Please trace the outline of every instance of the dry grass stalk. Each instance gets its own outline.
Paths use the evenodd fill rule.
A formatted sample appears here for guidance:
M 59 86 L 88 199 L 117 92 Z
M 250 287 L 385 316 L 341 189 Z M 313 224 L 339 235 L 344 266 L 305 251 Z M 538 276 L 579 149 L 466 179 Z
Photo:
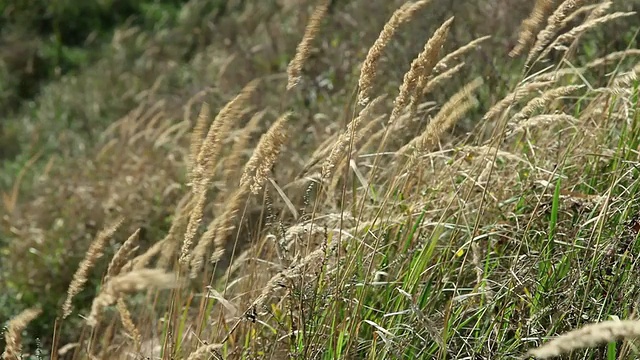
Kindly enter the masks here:
M 17 360 L 22 359 L 22 342 L 21 335 L 27 325 L 39 316 L 42 311 L 40 308 L 30 308 L 23 311 L 18 315 L 10 320 L 7 325 L 6 330 L 4 333 L 6 344 L 5 350 L 2 354 L 2 360 Z
M 321 0 L 313 12 L 306 27 L 305 32 L 301 41 L 298 45 L 294 59 L 289 64 L 287 69 L 288 79 L 287 90 L 290 90 L 298 84 L 301 78 L 302 69 L 311 51 L 311 44 L 316 37 L 319 31 L 321 23 L 327 13 L 330 2 L 330 0 Z
M 358 84 L 359 92 L 358 97 L 358 101 L 361 105 L 365 105 L 369 100 L 371 90 L 373 81 L 377 73 L 377 69 L 380 58 L 385 48 L 388 44 L 400 25 L 411 20 L 415 13 L 431 1 L 429 0 L 421 0 L 414 3 L 406 3 L 396 10 L 384 26 L 378 37 L 370 48 L 362 66 Z
M 331 151 L 328 157 L 324 162 L 322 167 L 321 178 L 324 181 L 331 177 L 333 168 L 340 162 L 348 150 L 348 148 L 354 141 L 356 136 L 356 132 L 360 125 L 364 121 L 369 121 L 373 116 L 373 111 L 384 98 L 384 96 L 379 96 L 371 102 L 363 109 L 361 111 L 356 118 L 349 122 L 345 131 L 341 133 L 338 139 L 331 148 Z
M 166 272 L 160 269 L 144 269 L 137 270 L 120 275 L 113 278 L 107 283 L 93 301 L 91 312 L 87 319 L 87 324 L 93 327 L 97 325 L 100 314 L 105 307 L 112 305 L 121 297 L 125 294 L 139 291 L 150 288 L 165 289 L 175 288 L 179 286 L 178 280 L 174 274 Z
M 515 114 L 511 120 L 511 124 L 516 124 L 529 117 L 536 111 L 542 109 L 551 102 L 559 98 L 570 94 L 584 87 L 583 85 L 571 85 L 567 86 L 564 86 L 551 89 L 545 92 L 540 96 L 533 99 L 526 104 L 519 112 Z
M 555 81 L 538 81 L 527 84 L 519 86 L 519 87 L 499 101 L 489 109 L 483 117 L 483 120 L 489 120 L 504 112 L 508 108 L 530 94 L 534 91 L 544 88 L 553 84 Z
M 128 262 L 123 268 L 125 271 L 138 270 L 145 268 L 151 261 L 153 257 L 159 254 L 164 251 L 165 247 L 169 246 L 166 238 L 159 241 L 152 245 L 147 251 Z
M 640 337 L 640 321 L 636 320 L 626 320 L 618 321 L 607 321 L 599 323 L 589 324 L 579 329 L 571 331 L 560 336 L 537 348 L 529 351 L 528 355 L 532 356 L 539 359 L 544 359 L 558 356 L 569 353 L 574 350 L 590 347 L 594 347 L 609 342 Z
M 140 332 L 134 323 L 130 312 L 129 311 L 123 298 L 119 297 L 117 301 L 116 308 L 120 315 L 123 326 L 128 333 L 132 338 L 134 342 L 136 349 L 140 349 L 141 343 L 142 338 Z
M 112 277 L 120 273 L 120 272 L 134 250 L 136 241 L 138 241 L 141 228 L 139 228 L 125 241 L 115 254 L 112 259 L 109 265 L 107 270 L 107 274 L 104 280 L 106 282 Z
M 201 346 L 191 353 L 187 359 L 190 360 L 211 359 L 211 353 L 215 353 L 217 350 L 222 348 L 223 344 L 206 344 Z
M 549 18 L 547 25 L 543 30 L 538 33 L 535 44 L 529 53 L 525 64 L 527 67 L 531 65 L 533 60 L 538 56 L 557 34 L 563 22 L 563 20 L 573 12 L 584 4 L 585 0 L 564 0 Z
M 591 13 L 590 16 L 593 15 L 593 10 L 599 7 L 603 4 L 606 4 L 604 3 L 600 4 L 597 4 L 585 5 L 576 10 L 566 17 L 563 21 L 560 27 L 561 28 L 565 28 L 571 25 L 571 23 L 575 21 L 581 16 L 582 16 L 587 13 Z
M 150 254 L 145 258 L 141 258 L 136 264 L 136 269 L 141 269 L 146 267 L 150 259 L 156 254 L 160 254 L 156 267 L 161 268 L 166 268 L 172 265 L 177 250 L 180 243 L 180 234 L 184 233 L 189 219 L 189 215 L 196 202 L 195 202 L 190 193 L 187 193 L 181 200 L 174 212 L 173 220 L 166 236 L 161 242 L 165 244 L 165 245 L 158 249 L 155 254 Z
M 208 189 L 214 175 L 217 162 L 221 152 L 223 139 L 227 137 L 232 126 L 232 122 L 238 118 L 242 111 L 242 107 L 244 106 L 256 89 L 258 84 L 258 80 L 253 80 L 243 88 L 237 96 L 228 103 L 225 106 L 218 114 L 210 127 L 206 137 L 202 143 L 194 167 L 192 179 L 192 192 L 195 199 L 195 203 L 190 214 L 183 242 L 179 261 L 183 266 L 187 266 L 190 261 L 190 250 L 202 217 Z
M 616 77 L 613 86 L 616 88 L 628 87 L 632 85 L 632 83 L 640 78 L 639 73 L 640 75 L 640 61 L 629 71 Z
M 174 212 L 172 224 L 165 238 L 157 242 L 146 251 L 129 262 L 124 268 L 127 271 L 145 269 L 151 261 L 156 255 L 160 254 L 156 267 L 161 268 L 167 268 L 174 259 L 175 254 L 180 242 L 179 234 L 184 233 L 189 217 L 189 215 L 195 203 L 192 197 L 191 193 L 187 193 L 180 201 Z
M 72 313 L 72 300 L 83 288 L 88 279 L 88 274 L 95 264 L 98 259 L 103 255 L 103 251 L 107 241 L 113 236 L 124 220 L 122 218 L 98 233 L 95 240 L 91 244 L 72 280 L 67 292 L 67 297 L 62 307 L 63 313 L 63 319 L 67 318 Z
M 218 254 L 225 249 L 226 242 L 230 237 L 231 233 L 235 228 L 235 222 L 239 211 L 242 207 L 247 194 L 250 188 L 250 182 L 246 182 L 236 189 L 229 201 L 225 205 L 225 211 L 209 224 L 207 231 L 203 234 L 193 251 L 193 259 L 191 262 L 191 277 L 194 278 L 199 274 L 204 264 L 204 259 L 209 247 L 212 243 Z M 212 259 L 216 261 L 219 259 Z
M 423 96 L 429 93 L 431 93 L 434 88 L 450 79 L 460 71 L 466 63 L 462 62 L 430 79 L 427 83 L 422 90 Z
M 412 62 L 410 69 L 404 76 L 403 82 L 399 89 L 399 93 L 395 100 L 394 105 L 389 121 L 390 124 L 394 123 L 400 116 L 405 107 L 410 104 L 411 110 L 410 114 L 413 115 L 417 107 L 418 97 L 425 85 L 436 63 L 450 27 L 454 19 L 453 16 L 446 21 L 435 31 L 433 36 L 426 43 L 423 50 Z
M 258 80 L 253 80 L 244 87 L 236 97 L 226 104 L 216 117 L 211 125 L 205 138 L 202 143 L 194 165 L 193 179 L 194 179 L 193 187 L 196 194 L 200 192 L 209 185 L 219 157 L 222 147 L 222 142 L 228 135 L 233 123 L 238 117 L 247 102 L 256 89 L 258 84 Z
M 324 259 L 329 256 L 332 255 L 339 245 L 339 241 L 336 239 L 328 246 L 324 244 L 304 257 L 296 264 L 285 270 L 278 273 L 269 280 L 256 300 L 253 302 L 251 307 L 257 309 L 262 309 L 271 295 L 280 288 L 282 283 L 287 280 L 295 278 L 309 272 L 309 267 L 320 266 L 324 263 Z
M 430 122 L 422 134 L 398 150 L 397 154 L 402 155 L 406 155 L 412 148 L 418 153 L 425 152 L 428 147 L 433 145 L 442 135 L 447 130 L 459 120 L 459 118 L 474 106 L 476 102 L 469 100 L 474 91 L 483 84 L 482 78 L 476 78 L 465 86 L 455 94 L 445 103 L 441 109 Z
M 204 136 L 206 129 L 207 122 L 209 121 L 210 115 L 210 108 L 207 102 L 203 103 L 200 111 L 194 128 L 191 134 L 190 151 L 190 158 L 188 164 L 188 171 L 190 180 L 193 181 L 193 172 L 196 167 L 198 154 L 199 154 L 201 149 L 203 136 Z
M 252 193 L 257 194 L 262 187 L 281 150 L 281 148 L 287 138 L 286 125 L 292 113 L 288 112 L 278 118 L 274 124 L 269 129 L 261 138 L 254 152 L 245 167 L 240 182 L 241 186 L 249 182 Z
M 483 41 L 488 40 L 492 36 L 484 36 L 473 40 L 463 46 L 448 54 L 443 57 L 435 66 L 433 72 L 435 73 L 439 73 L 445 70 L 449 67 L 451 62 L 457 59 L 463 55 L 467 52 L 477 48 Z
M 249 142 L 251 138 L 251 134 L 256 130 L 264 117 L 266 110 L 263 110 L 253 115 L 238 137 L 231 150 L 228 158 L 224 162 L 224 167 L 223 178 L 229 182 L 233 179 L 237 172 L 245 162 L 243 159 L 243 153 L 248 147 Z
M 557 37 L 552 44 L 545 49 L 540 55 L 541 58 L 546 57 L 552 49 L 561 49 L 565 48 L 565 45 L 577 39 L 581 35 L 588 30 L 604 23 L 623 17 L 627 17 L 635 14 L 635 12 L 617 12 L 608 15 L 592 19 L 579 26 L 575 27 L 568 32 Z M 603 5 L 611 4 L 609 3 L 604 3 Z
M 509 56 L 514 57 L 520 55 L 522 51 L 533 43 L 536 35 L 541 28 L 545 20 L 555 5 L 556 1 L 554 0 L 537 0 L 528 18 L 524 20 L 518 38 L 518 44 L 510 51 Z
M 609 64 L 618 61 L 627 57 L 636 56 L 640 56 L 640 49 L 626 49 L 628 50 L 619 51 L 610 53 L 602 57 L 589 62 L 585 66 L 585 68 L 592 68 Z
M 358 131 L 353 142 L 354 154 L 360 149 L 365 149 L 375 142 L 375 136 L 370 137 L 365 144 L 361 146 L 361 140 L 370 133 L 387 115 L 381 115 L 370 121 L 370 122 L 364 127 Z M 348 158 L 343 156 L 341 161 L 336 166 L 333 172 L 334 174 L 328 189 L 328 194 L 335 194 L 340 180 L 345 170 L 349 163 Z M 379 133 L 380 138 L 383 133 Z
M 544 125 L 548 125 L 555 122 L 567 122 L 575 124 L 579 122 L 579 120 L 572 116 L 568 114 L 543 114 L 528 119 L 522 122 L 516 127 L 512 130 L 511 134 L 515 134 L 520 133 L 530 128 L 539 126 Z
M 188 265 L 191 260 L 191 255 L 190 253 L 193 241 L 195 237 L 204 214 L 204 208 L 207 197 L 207 193 L 204 189 L 195 194 L 194 205 L 189 214 L 189 219 L 185 233 L 180 254 L 179 263 L 184 266 Z

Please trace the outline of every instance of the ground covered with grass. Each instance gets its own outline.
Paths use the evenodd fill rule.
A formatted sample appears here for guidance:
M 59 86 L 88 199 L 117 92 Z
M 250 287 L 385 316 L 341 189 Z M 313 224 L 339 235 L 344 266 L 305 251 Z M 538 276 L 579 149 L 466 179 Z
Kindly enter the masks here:
M 522 0 L 472 1 L 214 1 L 194 0 L 145 2 L 98 1 L 93 7 L 63 1 L 33 2 L 30 13 L 20 2 L 3 4 L 0 72 L 6 80 L 0 89 L 1 125 L 0 320 L 6 327 L 0 343 L 6 358 L 101 359 L 405 359 L 523 358 L 622 359 L 637 356 L 639 281 L 635 274 L 639 250 L 640 100 L 639 1 Z M 27 56 L 14 60 L 17 46 L 27 46 Z

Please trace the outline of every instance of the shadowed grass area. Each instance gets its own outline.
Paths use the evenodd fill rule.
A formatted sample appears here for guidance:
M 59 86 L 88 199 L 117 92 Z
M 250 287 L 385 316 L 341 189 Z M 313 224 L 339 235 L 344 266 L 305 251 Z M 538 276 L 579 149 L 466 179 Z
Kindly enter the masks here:
M 15 91 L 2 99 L 21 99 L 1 128 L 10 154 L 2 164 L 2 222 L 0 228 L 0 318 L 7 321 L 6 350 L 56 358 L 325 358 L 517 358 L 554 336 L 596 321 L 634 319 L 639 285 L 634 275 L 640 223 L 636 202 L 639 122 L 638 109 L 638 2 L 538 1 L 501 0 L 491 3 L 437 1 L 316 1 L 217 2 L 193 0 L 185 2 L 142 4 L 130 10 L 143 17 L 127 22 L 111 17 L 106 28 L 83 26 L 103 34 L 87 52 L 83 65 L 52 80 L 27 97 Z M 586 341 L 563 340 L 533 355 L 568 353 L 575 359 L 624 358 L 633 355 L 634 324 L 591 329 Z M 79 7 L 63 14 L 75 19 L 90 10 Z M 100 233 L 117 223 L 111 236 Z

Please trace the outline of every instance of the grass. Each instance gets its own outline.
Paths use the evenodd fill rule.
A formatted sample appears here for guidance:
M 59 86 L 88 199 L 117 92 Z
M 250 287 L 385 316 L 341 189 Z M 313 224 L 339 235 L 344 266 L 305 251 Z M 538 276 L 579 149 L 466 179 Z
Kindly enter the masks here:
M 640 132 L 637 23 L 627 4 L 538 1 L 528 21 L 503 28 L 471 14 L 505 15 L 501 6 L 459 5 L 448 7 L 435 0 L 411 3 L 318 1 L 308 8 L 301 4 L 270 5 L 241 3 L 229 18 L 195 0 L 185 3 L 175 21 L 158 30 L 118 29 L 104 59 L 41 90 L 36 102 L 25 106 L 13 120 L 24 146 L 2 179 L 13 186 L 4 190 L 0 242 L 1 316 L 7 319 L 3 358 L 14 359 L 22 352 L 29 358 L 277 359 L 512 358 L 566 356 L 577 359 L 622 359 L 636 355 L 636 308 L 640 287 L 635 274 L 638 248 L 638 149 Z M 623 43 L 604 42 L 619 21 L 625 26 Z M 182 41 L 195 35 L 202 45 L 185 58 Z M 531 7 L 522 6 L 520 21 L 526 19 Z M 427 12 L 433 21 L 427 27 L 421 19 Z

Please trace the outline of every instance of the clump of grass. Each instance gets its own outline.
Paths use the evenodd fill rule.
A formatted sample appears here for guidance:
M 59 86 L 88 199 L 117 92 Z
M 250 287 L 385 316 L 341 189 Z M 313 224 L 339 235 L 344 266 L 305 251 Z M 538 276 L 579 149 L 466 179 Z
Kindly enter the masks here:
M 513 357 L 524 350 L 526 341 L 546 328 L 549 333 L 574 329 L 584 316 L 596 317 L 619 308 L 611 299 L 636 297 L 590 280 L 598 277 L 605 257 L 616 263 L 606 269 L 634 269 L 625 254 L 603 254 L 599 245 L 610 240 L 603 219 L 619 222 L 623 213 L 636 211 L 627 201 L 638 189 L 629 149 L 637 149 L 637 124 L 632 114 L 638 94 L 632 78 L 617 89 L 612 76 L 581 86 L 591 74 L 587 65 L 576 64 L 576 69 L 546 69 L 525 79 L 514 78 L 515 89 L 484 87 L 487 75 L 463 72 L 477 68 L 460 58 L 488 38 L 480 36 L 442 57 L 442 49 L 453 26 L 453 17 L 441 22 L 403 76 L 388 83 L 402 82 L 394 104 L 386 104 L 384 95 L 369 102 L 381 53 L 401 24 L 429 2 L 407 3 L 392 16 L 361 67 L 358 99 L 336 99 L 327 88 L 310 95 L 303 111 L 292 103 L 253 145 L 251 137 L 265 112 L 255 114 L 233 140 L 233 124 L 256 108 L 268 108 L 269 96 L 254 102 L 255 82 L 251 82 L 221 110 L 208 129 L 210 107 L 204 103 L 189 138 L 182 138 L 190 126 L 190 119 L 177 124 L 165 121 L 171 108 L 162 106 L 144 115 L 141 107 L 118 129 L 129 134 L 130 145 L 148 135 L 159 148 L 171 137 L 184 140 L 183 158 L 189 190 L 175 208 L 171 226 L 146 252 L 123 265 L 133 254 L 138 231 L 115 254 L 87 320 L 93 339 L 100 341 L 102 354 L 85 354 L 90 358 L 117 358 L 112 351 L 134 347 L 136 355 L 182 359 L 267 357 L 326 358 L 412 358 Z M 298 81 L 320 22 L 327 14 L 328 2 L 321 2 L 314 12 L 288 71 L 289 89 Z M 598 337 L 588 330 L 552 348 L 532 350 L 531 355 L 548 356 L 609 339 L 633 335 L 633 330 L 615 330 L 612 324 Z M 219 264 L 232 240 L 245 246 L 222 276 L 208 273 L 204 263 Z M 128 306 L 126 294 L 154 288 L 176 290 L 148 294 L 145 306 Z M 465 116 L 478 130 L 493 129 L 493 134 L 449 132 Z M 563 24 L 580 8 L 571 3 L 549 21 Z M 115 304 L 122 324 L 102 322 L 104 310 Z M 530 44 L 541 19 L 534 15 L 521 42 Z M 339 104 L 342 110 L 323 114 L 314 102 Z M 176 273 L 200 280 L 185 288 Z M 75 358 L 84 358 L 85 347 L 83 330 Z M 387 137 L 398 143 L 398 151 L 384 151 Z M 291 133 L 292 117 L 306 133 Z M 483 115 L 472 109 L 491 98 L 482 108 L 491 109 Z M 332 116 L 347 123 L 345 130 L 339 130 Z M 395 165 L 402 156 L 411 157 L 402 168 Z M 253 153 L 242 169 L 243 156 L 253 147 Z M 195 245 L 202 223 L 210 221 Z M 553 43 L 556 33 L 544 45 L 541 54 Z M 120 150 L 115 142 L 102 153 Z M 623 270 L 621 280 L 635 284 Z M 423 102 L 424 95 L 434 96 L 434 102 Z M 330 45 L 340 48 L 340 41 L 331 38 Z M 279 94 L 281 105 L 291 93 Z M 442 85 L 442 98 L 432 90 Z M 599 309 L 589 308 L 594 297 Z M 594 153 L 605 159 L 591 160 Z
M 235 98 L 225 105 L 215 118 L 200 146 L 196 145 L 198 135 L 192 142 L 191 150 L 199 150 L 197 157 L 192 155 L 196 162 L 192 165 L 193 171 L 192 179 L 193 195 L 195 203 L 189 214 L 189 220 L 182 244 L 180 262 L 183 266 L 188 266 L 191 260 L 190 252 L 197 229 L 203 216 L 203 209 L 206 201 L 208 188 L 213 178 L 216 165 L 219 159 L 223 140 L 228 134 L 235 120 L 237 120 L 242 108 L 256 89 L 259 81 L 255 80 L 245 86 Z M 202 117 L 207 116 L 208 109 L 201 112 Z M 202 123 L 204 119 L 197 122 Z

